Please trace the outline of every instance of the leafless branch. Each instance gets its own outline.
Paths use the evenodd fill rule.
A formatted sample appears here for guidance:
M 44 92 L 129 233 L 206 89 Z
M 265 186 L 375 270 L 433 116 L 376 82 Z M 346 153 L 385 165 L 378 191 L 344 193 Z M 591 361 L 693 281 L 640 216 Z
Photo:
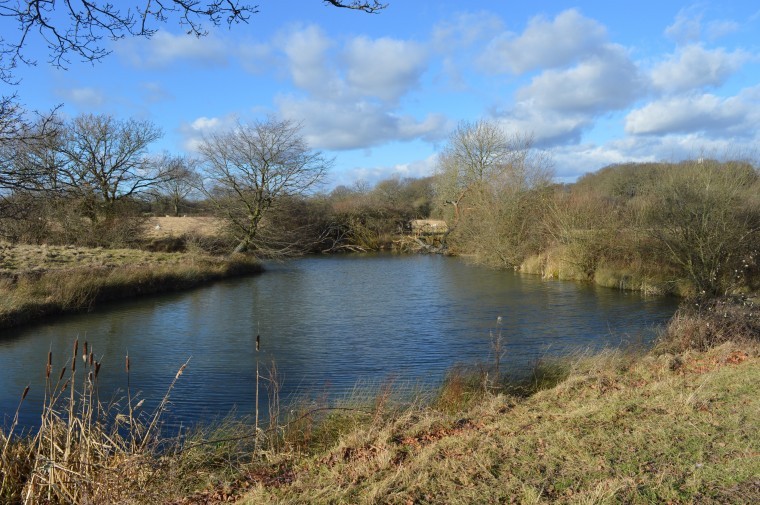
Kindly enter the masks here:
M 348 2 L 337 0 L 323 0 L 324 3 L 332 5 L 336 7 L 362 11 L 368 13 L 376 13 L 386 8 L 388 5 L 375 0 L 371 1 L 363 1 L 355 0 Z

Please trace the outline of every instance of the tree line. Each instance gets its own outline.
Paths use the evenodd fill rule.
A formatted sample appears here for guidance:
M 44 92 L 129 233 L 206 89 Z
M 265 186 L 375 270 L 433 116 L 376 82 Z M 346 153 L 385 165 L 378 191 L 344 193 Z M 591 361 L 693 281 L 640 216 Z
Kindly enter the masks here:
M 411 219 L 439 218 L 449 223 L 444 241 L 448 251 L 488 265 L 627 288 L 713 295 L 744 289 L 757 290 L 760 255 L 760 173 L 756 164 L 743 159 L 719 160 L 704 157 L 676 163 L 634 163 L 614 165 L 585 175 L 573 184 L 555 184 L 551 157 L 532 145 L 532 138 L 503 131 L 497 123 L 485 120 L 459 124 L 441 150 L 434 176 L 418 179 L 388 179 L 370 187 L 363 183 L 326 190 L 323 184 L 334 160 L 307 146 L 298 124 L 273 117 L 235 125 L 230 129 L 204 137 L 195 156 L 150 153 L 149 148 L 163 133 L 148 121 L 87 114 L 69 120 L 41 117 L 27 123 L 15 134 L 0 139 L 0 237 L 9 242 L 81 244 L 92 246 L 144 246 L 146 216 L 194 213 L 217 216 L 225 224 L 223 249 L 268 257 L 313 252 L 369 251 L 390 248 Z
M 334 160 L 307 146 L 298 124 L 273 117 L 237 124 L 230 129 L 203 137 L 196 156 L 149 153 L 149 149 L 163 134 L 152 122 L 133 119 L 121 120 L 108 115 L 84 114 L 69 120 L 42 118 L 27 124 L 23 131 L 0 140 L 0 238 L 13 243 L 61 243 L 91 246 L 139 246 L 144 240 L 146 216 L 196 213 L 218 216 L 224 224 L 229 249 L 265 257 L 288 255 L 309 251 L 369 250 L 387 247 L 391 236 L 409 219 L 428 216 L 432 195 L 429 181 L 387 180 L 372 189 L 357 184 L 355 188 L 339 187 L 325 194 L 323 184 Z
M 760 172 L 755 162 L 737 157 L 725 161 L 703 157 L 676 163 L 631 163 L 614 165 L 585 175 L 572 185 L 553 183 L 550 158 L 532 146 L 531 138 L 509 135 L 491 121 L 462 124 L 451 136 L 440 156 L 436 184 L 437 207 L 453 226 L 448 241 L 451 250 L 490 265 L 559 277 L 596 281 L 604 285 L 644 289 L 647 285 L 658 291 L 710 296 L 760 288 Z

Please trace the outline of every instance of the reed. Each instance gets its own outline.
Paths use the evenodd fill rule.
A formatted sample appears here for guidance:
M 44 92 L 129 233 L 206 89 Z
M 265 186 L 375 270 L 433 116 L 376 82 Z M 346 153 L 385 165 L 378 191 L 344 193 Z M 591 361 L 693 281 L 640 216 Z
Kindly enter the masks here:
M 156 454 L 156 448 L 160 440 L 159 425 L 171 392 L 187 363 L 180 368 L 159 405 L 150 415 L 141 415 L 142 401 L 133 406 L 131 392 L 128 401 L 128 407 L 124 413 L 118 402 L 100 403 L 98 392 L 98 381 L 101 365 L 91 344 L 85 341 L 82 346 L 77 338 L 73 343 L 71 356 L 63 365 L 57 376 L 52 373 L 55 366 L 52 353 L 48 351 L 45 372 L 45 387 L 40 424 L 36 431 L 18 438 L 14 432 L 18 424 L 18 412 L 29 390 L 28 385 L 23 393 L 10 430 L 0 432 L 2 471 L 2 486 L 0 490 L 0 500 L 4 503 L 104 503 L 135 491 L 126 487 L 135 486 L 135 479 L 110 479 L 109 475 L 134 473 L 149 476 Z M 129 358 L 127 358 L 127 374 L 129 374 Z

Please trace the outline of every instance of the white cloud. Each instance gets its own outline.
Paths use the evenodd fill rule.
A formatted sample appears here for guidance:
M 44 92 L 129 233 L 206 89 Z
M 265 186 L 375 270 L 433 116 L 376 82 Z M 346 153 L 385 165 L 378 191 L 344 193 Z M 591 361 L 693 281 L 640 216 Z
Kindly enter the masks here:
M 244 42 L 239 45 L 237 52 L 241 64 L 246 71 L 256 75 L 265 75 L 275 69 L 279 69 L 279 62 L 274 53 L 272 46 L 267 43 L 250 43 Z
M 609 45 L 604 51 L 581 62 L 574 67 L 566 70 L 548 70 L 534 78 L 529 85 L 519 90 L 516 95 L 519 100 L 539 109 L 560 112 L 594 114 L 621 109 L 629 105 L 643 93 L 645 85 L 637 67 L 630 60 L 621 47 Z
M 61 89 L 57 90 L 57 94 L 64 98 L 64 99 L 80 108 L 84 108 L 88 109 L 93 108 L 98 108 L 102 106 L 106 103 L 106 96 L 102 90 L 91 87 L 80 87 L 76 88 Z
M 626 116 L 625 129 L 629 134 L 640 135 L 679 133 L 706 132 L 722 135 L 735 135 L 748 128 L 753 129 L 752 121 L 760 116 L 760 106 L 747 100 L 757 100 L 758 88 L 746 90 L 736 97 L 723 98 L 710 94 L 674 97 L 650 103 L 643 107 L 632 111 Z
M 503 22 L 497 15 L 487 12 L 478 12 L 476 13 L 459 13 L 454 15 L 451 21 L 440 22 L 433 28 L 432 45 L 436 50 L 447 54 L 459 48 L 466 48 L 484 40 L 490 39 L 503 30 Z
M 227 130 L 233 128 L 237 121 L 236 115 L 228 115 L 223 117 L 208 117 L 202 116 L 197 118 L 190 122 L 184 122 L 180 125 L 179 130 L 184 139 L 183 148 L 190 152 L 197 152 L 200 144 L 204 136 L 216 132 Z
M 173 99 L 172 94 L 167 91 L 159 82 L 144 82 L 139 85 L 143 92 L 144 100 L 149 103 L 158 103 L 167 101 Z
M 479 61 L 482 67 L 493 72 L 511 72 L 517 74 L 539 68 L 551 68 L 563 66 L 595 54 L 604 46 L 607 35 L 605 27 L 594 20 L 584 17 L 576 9 L 570 9 L 559 14 L 551 21 L 541 16 L 532 19 L 523 33 L 518 36 L 511 33 L 503 34 L 492 41 Z
M 296 86 L 313 94 L 327 98 L 341 91 L 336 72 L 328 67 L 328 51 L 334 44 L 319 27 L 312 25 L 302 28 L 293 30 L 283 36 L 279 42 L 288 60 L 288 65 L 293 82 Z
M 303 132 L 310 146 L 321 149 L 354 149 L 380 145 L 394 140 L 405 141 L 421 138 L 428 140 L 435 140 L 443 137 L 450 125 L 442 115 L 431 114 L 420 121 L 408 115 L 398 115 L 376 103 L 365 101 L 328 102 L 312 99 L 301 99 L 291 96 L 281 96 L 276 100 L 282 118 L 303 122 L 304 128 Z
M 437 153 L 424 159 L 407 163 L 397 164 L 392 166 L 358 167 L 341 173 L 336 183 L 339 185 L 351 186 L 355 183 L 360 181 L 369 184 L 371 187 L 380 181 L 396 177 L 403 178 L 420 178 L 433 175 L 437 161 Z
M 345 59 L 348 66 L 346 77 L 347 84 L 353 88 L 354 93 L 363 96 L 373 96 L 385 101 L 394 102 L 413 88 L 417 87 L 420 76 L 426 68 L 427 52 L 417 43 L 386 38 L 371 40 L 366 37 L 357 37 L 350 41 L 345 52 Z
M 560 114 L 555 112 L 540 110 L 525 103 L 517 105 L 514 109 L 499 115 L 498 121 L 506 132 L 529 135 L 533 137 L 537 147 L 544 147 L 554 145 L 579 142 L 583 131 L 592 125 L 592 118 L 586 115 L 578 114 Z
M 227 64 L 229 51 L 224 42 L 212 35 L 201 38 L 185 34 L 175 35 L 167 32 L 159 31 L 150 40 L 130 38 L 120 41 L 116 46 L 116 51 L 134 66 L 144 68 L 161 68 L 180 60 L 188 61 L 205 66 L 222 66 Z
M 695 159 L 708 153 L 712 157 L 737 159 L 757 154 L 756 146 L 759 138 L 750 138 L 739 141 L 735 138 L 711 138 L 699 133 L 690 133 L 635 137 L 627 137 L 607 142 L 602 145 L 590 144 L 570 145 L 552 149 L 552 157 L 555 167 L 557 180 L 561 182 L 572 182 L 578 177 L 586 173 L 596 171 L 611 164 L 634 162 L 654 162 L 658 161 L 673 162 L 686 159 Z
M 420 78 L 428 66 L 428 53 L 424 47 L 415 42 L 388 38 L 353 37 L 339 46 L 317 26 L 293 28 L 279 37 L 277 43 L 285 55 L 291 79 L 297 89 L 294 93 L 282 94 L 274 100 L 281 117 L 304 123 L 304 135 L 311 146 L 323 149 L 349 149 L 369 147 L 396 140 L 438 139 L 448 124 L 441 114 L 430 114 L 423 119 L 397 113 L 400 100 L 419 87 Z
M 742 50 L 728 52 L 723 49 L 707 50 L 698 44 L 690 44 L 679 49 L 676 54 L 670 56 L 664 61 L 653 68 L 651 75 L 653 84 L 658 88 L 667 91 L 683 91 L 701 88 L 707 86 L 718 86 L 722 84 L 746 62 L 750 59 L 750 55 Z
M 692 43 L 697 41 L 701 38 L 702 25 L 701 27 L 702 14 L 694 7 L 691 8 L 681 9 L 677 15 L 673 23 L 666 28 L 665 33 L 668 37 L 680 44 Z
M 673 23 L 666 28 L 665 33 L 666 35 L 680 45 L 696 43 L 704 37 L 709 40 L 715 40 L 736 32 L 740 29 L 740 24 L 732 20 L 712 20 L 703 24 L 704 12 L 704 5 L 699 3 L 687 8 L 680 10 Z
M 572 182 L 578 177 L 586 173 L 596 171 L 606 166 L 619 163 L 633 162 L 656 161 L 651 152 L 645 155 L 629 153 L 625 145 L 608 144 L 603 146 L 594 144 L 586 143 L 582 144 L 561 146 L 551 150 L 552 158 L 554 162 L 556 179 L 561 182 Z
M 739 23 L 728 20 L 717 20 L 708 23 L 707 30 L 707 35 L 710 40 L 715 40 L 739 31 L 740 27 Z

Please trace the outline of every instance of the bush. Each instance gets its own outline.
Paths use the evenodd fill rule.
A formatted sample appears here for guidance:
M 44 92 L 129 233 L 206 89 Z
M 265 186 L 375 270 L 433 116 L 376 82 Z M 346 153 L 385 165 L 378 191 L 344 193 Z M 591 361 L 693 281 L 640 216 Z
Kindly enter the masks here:
M 760 342 L 760 309 L 754 301 L 743 297 L 734 298 L 704 299 L 684 302 L 670 321 L 660 344 L 664 349 L 678 352 L 690 349 L 704 351 L 729 341 L 738 342 Z

